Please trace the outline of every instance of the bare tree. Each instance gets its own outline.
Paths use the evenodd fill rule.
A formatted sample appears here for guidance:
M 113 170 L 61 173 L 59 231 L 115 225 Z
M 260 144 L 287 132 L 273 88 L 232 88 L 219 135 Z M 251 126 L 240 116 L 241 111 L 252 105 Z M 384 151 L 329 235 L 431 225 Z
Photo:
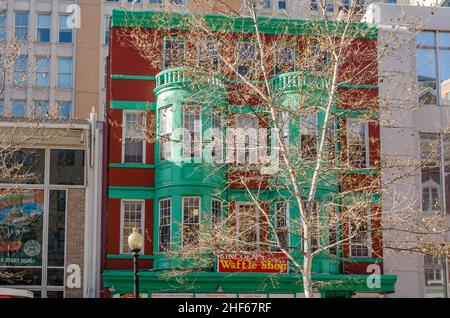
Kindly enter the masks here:
M 131 27 L 120 29 L 118 35 L 123 46 L 131 47 L 155 69 L 170 69 L 177 79 L 161 77 L 160 86 L 166 81 L 183 82 L 193 94 L 185 97 L 185 111 L 204 112 L 213 109 L 220 121 L 219 132 L 225 127 L 238 128 L 226 136 L 225 146 L 219 142 L 220 154 L 231 160 L 217 160 L 212 163 L 213 174 L 225 171 L 227 186 L 216 194 L 219 199 L 227 189 L 243 189 L 252 205 L 237 207 L 232 200 L 226 203 L 228 213 L 219 220 L 212 215 L 200 217 L 198 211 L 189 210 L 180 226 L 182 234 L 167 252 L 170 257 L 193 262 L 187 271 L 208 267 L 212 261 L 224 254 L 244 254 L 257 256 L 263 253 L 281 252 L 301 275 L 305 296 L 311 298 L 320 282 L 313 281 L 313 260 L 320 256 L 338 260 L 352 255 L 382 257 L 384 231 L 397 233 L 396 239 L 388 241 L 384 248 L 447 256 L 450 243 L 441 237 L 448 229 L 444 218 L 438 214 L 424 218 L 415 203 L 403 197 L 401 206 L 396 200 L 392 202 L 392 209 L 381 208 L 381 197 L 392 190 L 393 184 L 419 170 L 424 163 L 396 160 L 386 162 L 381 158 L 378 131 L 389 112 L 389 101 L 382 101 L 376 92 L 379 59 L 389 53 L 389 47 L 377 47 L 377 30 L 357 21 L 363 11 L 359 1 L 333 2 L 340 9 L 333 15 L 327 11 L 328 1 L 317 1 L 316 17 L 310 20 L 285 20 L 277 24 L 273 35 L 266 30 L 270 20 L 258 17 L 263 1 L 248 1 L 248 6 L 240 10 L 233 9 L 224 1 L 214 1 L 215 8 L 222 8 L 227 17 L 214 19 L 201 14 L 178 14 L 169 9 L 149 21 L 133 11 L 125 13 Z M 195 149 L 202 150 L 194 135 L 182 133 L 182 138 L 160 134 L 139 137 L 151 142 L 168 137 L 175 145 L 183 140 L 182 151 L 188 147 L 188 153 L 195 157 Z M 380 170 L 395 167 L 408 168 L 383 183 Z M 171 36 L 183 37 L 183 41 L 174 39 L 164 47 L 165 55 L 161 57 L 163 38 Z M 231 104 L 246 109 L 247 118 L 238 118 Z M 397 27 L 392 27 L 390 40 L 401 46 Z M 289 237 L 296 237 L 296 244 L 289 243 Z M 380 103 L 388 109 L 380 110 Z M 271 200 L 267 192 L 274 194 Z M 290 213 L 290 225 L 286 222 Z

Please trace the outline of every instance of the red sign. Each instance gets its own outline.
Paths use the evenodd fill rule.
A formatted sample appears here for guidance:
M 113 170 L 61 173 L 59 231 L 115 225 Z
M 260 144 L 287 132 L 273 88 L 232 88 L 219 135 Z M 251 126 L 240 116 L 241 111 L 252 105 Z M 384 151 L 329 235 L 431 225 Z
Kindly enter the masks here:
M 247 273 L 251 272 L 264 273 L 288 273 L 288 260 L 284 253 L 262 253 L 264 254 L 252 255 L 229 255 L 229 254 L 219 257 L 218 262 L 218 272 L 242 272 Z

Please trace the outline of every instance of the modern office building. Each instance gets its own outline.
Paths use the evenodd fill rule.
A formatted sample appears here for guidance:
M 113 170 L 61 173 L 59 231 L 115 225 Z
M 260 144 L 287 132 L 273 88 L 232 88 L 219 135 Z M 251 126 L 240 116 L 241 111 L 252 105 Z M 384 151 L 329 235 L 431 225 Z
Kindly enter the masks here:
M 371 6 L 363 20 L 380 28 L 379 45 L 381 51 L 384 44 L 391 48 L 387 54 L 383 54 L 380 63 L 380 78 L 379 89 L 381 101 L 379 106 L 386 112 L 381 127 L 382 160 L 387 163 L 398 161 L 415 163 L 422 161 L 422 168 L 408 173 L 408 178 L 396 184 L 396 203 L 399 214 L 404 208 L 424 212 L 419 216 L 425 219 L 436 213 L 446 214 L 447 228 L 450 220 L 448 216 L 450 195 L 449 190 L 448 168 L 449 148 L 448 139 L 450 114 L 449 110 L 450 100 L 449 90 L 450 68 L 450 9 L 445 7 L 428 7 L 379 4 Z M 449 265 L 443 258 L 415 253 L 401 253 L 397 251 L 385 251 L 385 272 L 398 275 L 398 283 L 393 297 L 444 297 L 445 272 Z M 392 175 L 406 173 L 409 165 L 385 168 L 383 175 L 387 182 Z M 393 197 L 388 195 L 384 201 L 385 209 L 392 209 Z M 398 36 L 392 38 L 392 30 L 398 30 Z M 449 236 L 441 238 L 448 242 Z

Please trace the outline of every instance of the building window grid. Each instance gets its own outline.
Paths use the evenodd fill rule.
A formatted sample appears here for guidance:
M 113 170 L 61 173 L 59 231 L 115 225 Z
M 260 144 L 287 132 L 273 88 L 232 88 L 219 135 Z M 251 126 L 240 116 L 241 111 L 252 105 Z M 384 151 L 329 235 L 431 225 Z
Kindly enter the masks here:
M 350 242 L 350 257 L 354 258 L 355 257 L 369 258 L 371 256 L 370 241 L 371 232 L 370 229 L 370 215 L 371 207 L 358 211 L 360 215 L 351 220 L 349 228 Z
M 369 133 L 368 122 L 365 121 L 359 118 L 347 118 L 347 159 L 350 166 L 357 169 L 366 168 L 370 167 L 369 146 Z
M 145 163 L 145 144 L 146 117 L 144 112 L 124 112 L 124 126 L 123 149 L 123 163 Z
M 171 106 L 164 108 L 159 110 L 159 144 L 160 160 L 170 160 L 172 153 L 171 146 L 172 148 L 172 119 L 173 111 Z
M 276 202 L 275 207 L 275 230 L 279 243 L 279 248 L 288 248 L 289 246 L 289 206 L 288 202 Z
M 183 117 L 183 158 L 198 158 L 201 156 L 202 146 L 202 142 L 201 138 L 202 130 L 201 111 L 200 107 L 196 106 L 184 106 Z
M 186 54 L 186 43 L 184 39 L 176 38 L 164 38 L 164 43 L 163 68 L 164 69 L 170 68 L 172 67 L 181 66 L 182 61 L 183 61 Z
M 192 245 L 198 244 L 199 239 L 200 221 L 200 217 L 201 197 L 183 197 L 182 199 L 183 207 L 182 205 L 183 215 L 183 245 Z
M 213 226 L 217 226 L 221 221 L 222 223 L 222 201 L 218 199 L 212 199 L 211 202 L 211 222 Z
M 27 41 L 28 39 L 29 27 L 29 13 L 27 12 L 15 12 L 15 38 L 20 41 Z
M 144 233 L 144 201 L 135 201 L 123 200 L 122 203 L 122 224 L 121 235 L 122 239 L 121 244 L 121 254 L 126 253 L 131 253 L 128 244 L 128 236 L 133 232 L 133 228 L 137 228 L 140 233 Z
M 165 252 L 170 250 L 171 238 L 171 198 L 161 199 L 159 202 L 159 229 L 158 233 L 159 243 L 159 252 Z
M 37 16 L 37 41 L 40 42 L 50 42 L 51 34 L 51 13 L 39 13 Z
M 303 159 L 307 159 L 311 160 L 314 159 L 317 153 L 318 135 L 318 126 L 317 113 L 313 112 L 315 113 L 306 114 L 300 115 L 300 146 L 301 156 Z
M 36 71 L 35 86 L 38 87 L 49 87 L 50 83 L 50 59 L 47 57 L 39 57 L 37 58 L 36 59 Z
M 72 58 L 66 57 L 62 57 L 58 59 L 58 87 L 63 88 L 72 88 L 72 70 L 73 66 L 72 63 Z

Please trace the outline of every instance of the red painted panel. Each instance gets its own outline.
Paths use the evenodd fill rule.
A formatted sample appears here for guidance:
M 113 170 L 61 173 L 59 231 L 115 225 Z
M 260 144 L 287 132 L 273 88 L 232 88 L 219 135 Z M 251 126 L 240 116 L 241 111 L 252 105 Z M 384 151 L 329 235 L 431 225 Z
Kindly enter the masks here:
M 137 168 L 109 168 L 109 186 L 123 186 L 146 187 L 154 187 L 154 169 L 152 168 L 147 169 Z
M 107 259 L 106 263 L 106 269 L 111 270 L 132 270 L 133 268 L 133 260 L 131 259 Z M 140 270 L 152 269 L 153 267 L 153 260 L 149 260 L 141 259 L 139 261 L 139 266 Z
M 370 162 L 371 166 L 380 168 L 381 166 L 380 149 L 380 130 L 379 123 L 373 122 L 369 122 L 368 127 L 369 125 L 369 140 L 370 158 Z
M 107 243 L 106 252 L 108 254 L 120 254 L 120 215 L 121 199 L 108 199 L 107 214 L 107 234 L 106 245 Z
M 112 100 L 140 101 L 148 101 L 152 102 L 155 101 L 155 97 L 153 91 L 156 85 L 155 81 L 145 80 L 113 79 L 111 82 L 112 91 L 111 92 L 111 96 Z

